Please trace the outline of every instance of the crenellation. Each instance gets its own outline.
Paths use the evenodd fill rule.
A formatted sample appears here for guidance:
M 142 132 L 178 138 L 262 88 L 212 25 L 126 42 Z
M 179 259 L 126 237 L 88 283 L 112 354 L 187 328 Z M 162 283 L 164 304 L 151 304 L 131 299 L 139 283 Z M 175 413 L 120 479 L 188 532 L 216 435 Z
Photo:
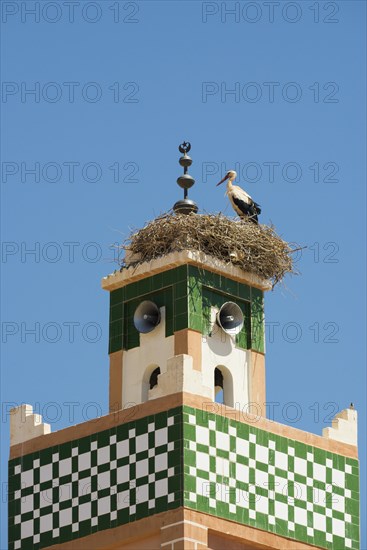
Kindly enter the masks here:
M 42 415 L 33 412 L 33 407 L 27 403 L 10 410 L 10 445 L 13 446 L 19 444 L 39 436 L 46 435 L 52 432 L 50 424 L 42 422 Z
M 358 434 L 357 421 L 358 419 L 357 410 L 349 408 L 343 410 L 336 414 L 332 421 L 332 426 L 324 428 L 322 433 L 323 437 L 330 439 L 357 446 L 358 442 Z

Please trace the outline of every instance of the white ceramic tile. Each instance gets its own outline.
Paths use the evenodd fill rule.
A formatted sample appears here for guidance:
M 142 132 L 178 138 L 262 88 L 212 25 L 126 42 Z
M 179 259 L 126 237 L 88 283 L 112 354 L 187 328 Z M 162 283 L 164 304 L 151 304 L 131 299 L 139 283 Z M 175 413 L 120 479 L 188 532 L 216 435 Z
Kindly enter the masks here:
M 295 523 L 303 526 L 307 526 L 307 511 L 303 509 L 296 506 L 294 510 L 294 519 Z
M 155 456 L 155 470 L 156 472 L 164 470 L 167 470 L 168 466 L 167 459 L 167 455 L 168 454 L 164 453 Z
M 275 467 L 281 469 L 285 471 L 288 471 L 288 455 L 279 451 L 275 451 L 275 462 L 274 460 Z
M 78 456 L 78 470 L 81 471 L 88 469 L 89 470 L 91 466 L 91 453 L 89 452 L 85 452 L 87 453 L 83 453 Z
M 283 520 L 288 521 L 288 508 L 287 504 L 281 502 L 275 501 L 275 517 L 276 517 Z
M 120 484 L 129 481 L 130 477 L 130 470 L 129 465 L 125 465 L 117 468 L 117 483 Z
M 138 505 L 138 503 L 147 502 L 149 499 L 149 485 L 145 484 L 136 488 L 136 499 Z
M 313 472 L 314 478 L 320 481 L 325 482 L 326 482 L 326 467 L 317 463 L 314 463 L 313 466 Z
M 209 429 L 204 427 L 198 426 L 196 428 L 196 442 L 201 444 L 204 445 L 209 446 Z
M 335 470 L 332 470 L 332 483 L 338 487 L 340 488 L 345 487 L 345 476 L 344 472 L 337 470 L 333 469 Z
M 21 538 L 27 538 L 33 536 L 34 530 L 34 526 L 33 528 L 34 523 L 33 520 L 28 520 L 30 521 L 26 521 L 22 522 L 21 527 Z
M 208 471 L 209 471 L 210 466 L 210 462 L 209 455 L 205 453 L 199 452 L 197 452 L 196 457 L 196 466 L 197 468 L 207 472 Z
M 147 459 L 143 459 L 145 460 L 141 460 L 136 463 L 136 477 L 139 478 L 143 477 L 148 475 L 149 471 L 149 460 Z
M 168 430 L 165 426 L 165 428 L 162 428 L 155 431 L 155 446 L 157 447 L 162 445 L 166 445 L 168 441 Z
M 59 515 L 59 523 L 60 527 L 67 526 L 65 525 L 70 525 L 72 522 L 72 509 L 70 508 L 66 508 L 68 509 L 60 510 Z
M 72 484 L 70 483 L 66 484 L 64 484 L 60 486 L 59 491 L 59 501 L 61 502 L 69 500 L 72 498 Z
M 148 434 L 143 434 L 136 437 L 136 453 L 139 453 L 147 450 L 149 446 L 149 441 Z
M 155 482 L 155 497 L 158 498 L 158 497 L 166 495 L 168 491 L 168 483 L 167 479 L 163 479 Z
M 267 473 L 261 470 L 256 469 L 258 470 L 255 470 L 255 482 L 257 486 L 263 489 L 268 489 L 269 485 L 269 477 Z
M 97 450 L 97 461 L 98 465 L 101 465 L 106 463 L 109 462 L 110 458 L 110 450 L 109 446 L 105 446 Z
M 109 514 L 111 510 L 110 509 L 110 497 L 108 496 L 101 498 L 98 499 L 98 516 L 100 516 L 108 513 Z
M 294 462 L 294 469 L 296 473 L 305 477 L 307 477 L 307 462 L 306 460 L 301 458 L 295 457 Z
M 47 532 L 52 530 L 53 521 L 52 514 L 47 514 L 49 515 L 41 516 L 40 519 L 40 533 L 42 533 Z
M 338 519 L 333 518 L 332 521 L 332 529 L 333 535 L 339 536 L 340 537 L 345 538 L 345 523 L 342 521 Z
M 21 513 L 23 514 L 32 511 L 34 506 L 33 495 L 33 494 L 25 496 L 21 500 Z
M 23 489 L 32 486 L 34 482 L 33 474 L 33 470 L 28 470 L 21 473 L 21 486 Z
M 257 445 L 256 448 L 256 460 L 263 463 L 268 464 L 269 460 L 269 453 L 268 448 L 261 445 Z
M 229 451 L 230 449 L 230 440 L 229 435 L 221 432 L 217 432 L 216 435 L 216 442 L 217 448 L 222 450 Z
M 269 511 L 269 502 L 268 498 L 262 495 L 258 495 L 255 504 L 256 512 L 259 512 L 268 515 Z
M 108 488 L 110 485 L 110 472 L 108 471 L 106 472 L 105 472 L 98 474 L 97 481 L 98 490 L 100 490 Z
M 326 530 L 326 518 L 325 516 L 318 513 L 314 513 L 313 516 L 313 528 L 323 532 L 327 531 Z

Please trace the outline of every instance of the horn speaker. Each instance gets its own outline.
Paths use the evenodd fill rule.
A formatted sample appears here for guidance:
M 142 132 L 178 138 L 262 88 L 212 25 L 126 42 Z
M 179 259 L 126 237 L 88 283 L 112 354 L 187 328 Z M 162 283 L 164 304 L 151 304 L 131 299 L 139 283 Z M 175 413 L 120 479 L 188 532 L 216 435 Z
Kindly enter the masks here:
M 141 333 L 148 333 L 154 330 L 159 323 L 160 323 L 161 317 L 160 311 L 158 307 L 154 302 L 150 301 L 144 301 L 136 308 L 133 321 L 136 329 Z
M 233 302 L 226 302 L 220 309 L 217 315 L 217 322 L 220 327 L 228 334 L 233 335 L 238 334 L 241 330 L 244 324 L 244 316 L 241 309 L 238 305 Z

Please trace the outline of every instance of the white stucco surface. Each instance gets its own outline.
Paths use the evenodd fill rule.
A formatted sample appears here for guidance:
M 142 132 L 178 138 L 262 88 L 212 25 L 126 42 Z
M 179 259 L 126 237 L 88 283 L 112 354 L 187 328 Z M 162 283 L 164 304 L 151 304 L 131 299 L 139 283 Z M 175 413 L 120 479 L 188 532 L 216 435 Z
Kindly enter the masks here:
M 165 337 L 165 308 L 161 307 L 161 320 L 158 326 L 151 332 L 147 334 L 140 334 L 140 346 L 123 352 L 123 375 L 122 404 L 125 408 L 128 404 L 135 405 L 147 400 L 148 396 L 148 385 L 150 374 L 156 367 L 160 367 L 161 373 L 167 372 L 167 359 L 174 355 L 174 336 Z M 146 399 L 142 399 L 145 394 Z
M 249 363 L 251 359 L 251 352 L 236 347 L 235 337 L 224 332 L 215 322 L 217 310 L 212 307 L 211 316 L 211 324 L 212 328 L 210 336 L 203 336 L 202 343 L 202 362 L 203 384 L 212 388 L 212 400 L 215 401 L 214 384 L 214 371 L 217 366 L 221 370 L 224 378 L 224 403 L 229 406 L 242 409 L 249 401 Z
M 194 370 L 193 365 L 193 358 L 187 354 L 182 354 L 168 358 L 166 371 L 159 376 L 158 381 L 158 385 L 149 391 L 149 399 L 153 399 L 178 392 L 183 392 L 201 395 L 207 399 L 211 399 L 212 391 L 212 387 L 203 385 L 203 377 L 200 371 Z

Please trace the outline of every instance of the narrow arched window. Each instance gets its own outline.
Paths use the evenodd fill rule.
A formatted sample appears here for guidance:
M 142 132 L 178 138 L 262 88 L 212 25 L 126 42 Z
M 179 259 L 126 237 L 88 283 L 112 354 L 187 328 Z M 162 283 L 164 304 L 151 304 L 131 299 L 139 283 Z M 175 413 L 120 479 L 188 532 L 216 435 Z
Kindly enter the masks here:
M 234 403 L 233 380 L 232 375 L 229 369 L 223 365 L 218 365 L 214 371 L 214 400 L 216 403 L 223 404 L 230 407 L 234 407 Z
M 219 403 L 224 404 L 224 393 L 223 380 L 223 376 L 222 372 L 219 368 L 215 368 L 214 375 L 215 400 L 215 402 Z
M 149 388 L 152 389 L 157 385 L 158 385 L 158 375 L 162 374 L 161 373 L 160 369 L 158 366 L 152 373 L 149 380 Z
M 158 377 L 161 373 L 160 367 L 156 364 L 152 364 L 147 366 L 144 372 L 142 379 L 142 403 L 147 402 L 150 396 L 150 390 L 151 390 L 158 386 Z

